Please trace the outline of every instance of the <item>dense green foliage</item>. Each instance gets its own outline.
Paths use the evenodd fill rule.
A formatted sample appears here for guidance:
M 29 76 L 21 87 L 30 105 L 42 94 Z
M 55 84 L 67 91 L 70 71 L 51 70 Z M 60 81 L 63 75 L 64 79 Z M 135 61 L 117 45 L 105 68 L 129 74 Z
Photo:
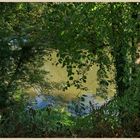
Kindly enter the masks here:
M 0 136 L 3 137 L 140 137 L 140 131 L 139 127 L 140 120 L 140 94 L 139 66 L 135 64 L 137 47 L 140 40 L 140 7 L 139 3 L 0 3 L 0 9 L 1 13 L 0 18 L 0 99 Z M 62 64 L 67 69 L 69 80 L 65 89 L 65 90 L 72 85 L 74 85 L 78 88 L 87 89 L 81 84 L 86 81 L 86 74 L 90 68 L 95 64 L 99 67 L 98 74 L 98 82 L 100 86 L 97 93 L 107 99 L 107 88 L 111 81 L 108 80 L 107 72 L 111 72 L 113 66 L 115 75 L 114 83 L 116 84 L 116 94 L 113 99 L 107 105 L 85 117 L 73 117 L 61 108 L 57 108 L 52 110 L 47 109 L 30 112 L 25 112 L 26 101 L 24 90 L 28 85 L 32 86 L 37 85 L 47 89 L 47 79 L 44 78 L 47 71 L 40 69 L 44 64 L 46 54 L 51 57 L 51 50 L 57 50 L 58 64 Z M 74 69 L 79 76 L 79 79 L 74 79 Z

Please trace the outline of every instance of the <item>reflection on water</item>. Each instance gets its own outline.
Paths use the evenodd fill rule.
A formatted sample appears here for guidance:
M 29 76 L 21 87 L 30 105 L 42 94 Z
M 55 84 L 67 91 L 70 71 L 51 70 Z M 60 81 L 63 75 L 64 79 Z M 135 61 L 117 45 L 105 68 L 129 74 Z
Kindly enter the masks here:
M 85 94 L 84 94 L 81 96 L 75 101 L 70 101 L 68 105 L 68 111 L 70 112 L 72 116 L 83 116 L 89 114 L 93 111 L 99 109 L 100 109 L 100 108 L 104 103 L 105 102 L 100 102 L 97 100 L 95 95 L 91 93 L 87 93 Z
M 90 93 L 86 93 L 79 97 L 75 100 L 73 100 L 67 103 L 65 106 L 61 104 L 61 106 L 67 108 L 67 111 L 73 116 L 82 116 L 90 114 L 91 112 L 95 110 L 100 109 L 100 107 L 105 103 L 103 102 L 99 102 L 94 94 Z M 27 108 L 30 109 L 36 110 L 41 109 L 53 107 L 54 108 L 58 106 L 60 106 L 58 99 L 56 101 L 56 97 L 48 95 L 38 94 L 40 95 L 37 95 L 34 99 L 29 101 L 29 104 Z
M 34 110 L 41 109 L 48 107 L 54 107 L 56 103 L 56 101 L 54 97 L 53 96 L 43 95 L 37 95 L 35 98 L 29 101 L 29 105 L 26 107 L 31 108 Z

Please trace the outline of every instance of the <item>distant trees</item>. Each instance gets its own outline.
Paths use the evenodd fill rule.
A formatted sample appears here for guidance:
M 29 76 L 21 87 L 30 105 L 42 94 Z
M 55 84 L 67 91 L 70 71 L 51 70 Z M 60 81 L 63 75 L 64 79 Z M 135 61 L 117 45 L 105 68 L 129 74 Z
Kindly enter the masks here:
M 107 79 L 106 71 L 110 71 L 112 65 L 116 66 L 115 67 L 115 80 L 117 88 L 117 96 L 123 96 L 125 90 L 130 87 L 132 82 L 133 76 L 135 69 L 135 65 L 137 45 L 139 41 L 139 10 L 140 6 L 139 3 L 89 3 L 75 3 L 70 3 L 68 4 L 55 4 L 49 5 L 51 10 L 48 13 L 48 26 L 49 26 L 48 30 L 52 36 L 51 35 L 50 46 L 59 50 L 58 52 L 59 62 L 67 67 L 68 75 L 71 79 L 67 83 L 68 87 L 72 84 L 80 88 L 82 82 L 86 81 L 86 77 L 85 74 L 90 68 L 95 63 L 99 65 L 98 76 L 99 84 L 101 84 L 101 87 L 107 88 L 107 84 L 105 84 L 104 79 Z M 81 77 L 78 81 L 73 78 L 73 68 L 77 69 L 77 74 L 81 75 Z M 104 88 L 102 88 L 103 92 L 105 93 Z
M 100 86 L 100 92 L 108 94 L 106 90 L 109 82 L 107 79 L 107 71 L 110 72 L 113 64 L 115 67 L 115 80 L 117 88 L 117 96 L 123 96 L 125 90 L 131 85 L 133 78 L 133 74 L 135 71 L 135 57 L 137 45 L 139 41 L 139 3 L 38 3 L 1 3 L 0 30 L 0 83 L 0 107 L 3 108 L 9 101 L 12 94 L 13 94 L 17 87 L 27 83 L 34 84 L 40 84 L 44 77 L 45 72 L 39 68 L 44 65 L 44 55 L 51 55 L 49 49 L 53 49 L 57 50 L 58 63 L 62 63 L 67 69 L 69 80 L 66 88 L 74 84 L 78 88 L 84 88 L 81 83 L 86 82 L 86 73 L 93 64 L 98 64 L 99 68 L 98 73 L 98 79 Z M 79 76 L 79 79 L 74 79 L 74 68 Z

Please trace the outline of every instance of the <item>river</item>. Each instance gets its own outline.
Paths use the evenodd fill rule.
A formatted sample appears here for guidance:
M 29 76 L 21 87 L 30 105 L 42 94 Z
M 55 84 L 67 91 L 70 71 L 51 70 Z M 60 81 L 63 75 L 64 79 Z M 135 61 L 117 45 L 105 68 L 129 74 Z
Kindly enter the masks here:
M 36 93 L 39 91 L 36 91 L 32 88 L 31 87 L 29 91 L 28 89 L 28 93 L 34 98 L 32 99 L 37 101 L 35 102 L 39 102 L 33 107 L 36 108 L 40 107 L 42 108 L 47 106 L 52 102 L 57 102 L 56 99 L 59 100 L 59 104 L 63 105 L 68 107 L 68 110 L 72 113 L 74 109 L 70 109 L 75 107 L 73 107 L 73 102 L 80 98 L 84 95 L 86 95 L 85 98 L 86 96 L 84 103 L 87 109 L 86 108 L 87 113 L 91 112 L 89 111 L 90 109 L 89 102 L 94 103 L 95 108 L 96 106 L 100 106 L 105 102 L 104 99 L 99 96 L 95 96 L 96 94 L 96 90 L 98 86 L 97 79 L 97 73 L 98 67 L 95 65 L 93 65 L 89 71 L 87 73 L 87 78 L 86 83 L 83 83 L 83 85 L 87 87 L 87 88 L 86 92 L 85 90 L 77 89 L 76 87 L 72 86 L 67 89 L 69 90 L 64 91 L 60 88 L 55 88 L 55 85 L 49 92 L 43 93 L 43 96 L 41 96 L 42 92 L 41 94 Z M 48 78 L 49 83 L 53 85 L 53 83 L 60 85 L 65 84 L 68 79 L 67 74 L 66 68 L 64 67 L 60 64 L 56 66 L 55 64 L 57 61 L 56 53 L 54 50 L 51 55 L 52 55 L 52 59 L 51 61 L 46 57 L 45 65 L 44 65 L 43 69 L 47 70 L 50 73 L 46 75 L 47 80 Z M 110 84 L 108 87 L 108 98 L 112 98 L 114 96 L 115 90 L 115 86 L 114 84 Z M 109 73 L 109 78 L 112 79 L 114 79 L 112 69 Z M 45 95 L 47 97 L 42 97 Z M 47 101 L 42 101 L 45 99 Z

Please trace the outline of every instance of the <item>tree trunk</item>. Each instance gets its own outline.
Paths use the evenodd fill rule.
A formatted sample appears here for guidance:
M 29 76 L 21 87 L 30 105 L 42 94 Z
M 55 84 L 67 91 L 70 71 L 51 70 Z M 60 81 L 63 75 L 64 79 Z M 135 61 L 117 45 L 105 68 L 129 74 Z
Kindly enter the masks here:
M 115 77 L 117 89 L 117 96 L 123 96 L 123 94 L 126 88 L 127 88 L 126 83 L 126 81 L 125 83 L 123 78 L 127 75 L 126 74 L 125 67 L 127 63 L 126 60 L 127 47 L 124 42 L 125 35 L 124 37 L 123 34 L 123 30 L 121 26 L 122 18 L 121 20 L 122 16 L 121 18 L 122 14 L 122 11 L 118 12 L 116 11 L 118 10 L 114 9 L 114 4 L 111 4 L 110 6 L 111 10 L 112 20 L 112 44 L 111 42 L 112 49 L 113 55 L 112 53 L 114 60 L 114 64 L 116 69 L 116 73 Z M 116 21 L 114 18 L 114 16 L 118 17 L 115 19 L 119 19 L 119 21 Z

